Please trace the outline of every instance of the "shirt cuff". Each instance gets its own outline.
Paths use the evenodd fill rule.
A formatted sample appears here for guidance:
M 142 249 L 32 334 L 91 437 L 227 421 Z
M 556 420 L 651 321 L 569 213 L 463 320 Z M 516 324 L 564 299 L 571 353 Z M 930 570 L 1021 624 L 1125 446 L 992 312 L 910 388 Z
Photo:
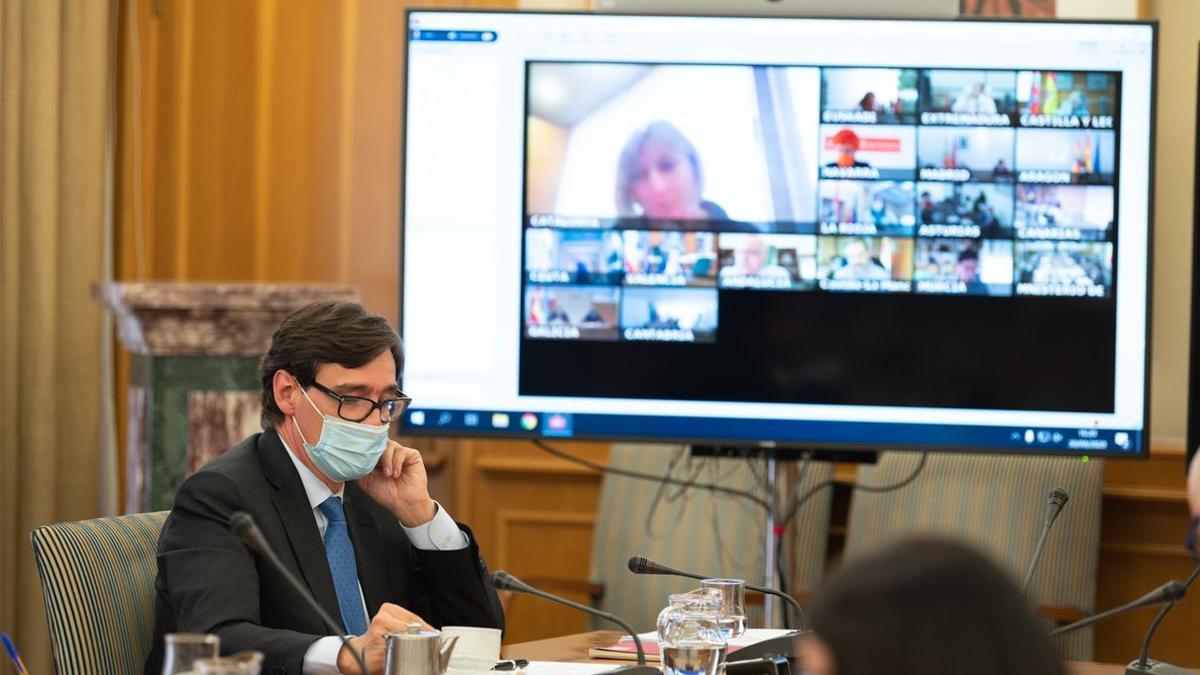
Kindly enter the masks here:
M 421 550 L 451 551 L 467 548 L 469 541 L 467 535 L 461 530 L 453 519 L 439 503 L 435 502 L 436 508 L 435 516 L 428 522 L 411 528 L 401 525 L 414 547 Z
M 340 671 L 337 666 L 337 660 L 342 644 L 341 638 L 337 636 L 328 636 L 319 639 L 312 643 L 307 650 L 303 660 L 302 671 L 303 675 L 339 675 Z

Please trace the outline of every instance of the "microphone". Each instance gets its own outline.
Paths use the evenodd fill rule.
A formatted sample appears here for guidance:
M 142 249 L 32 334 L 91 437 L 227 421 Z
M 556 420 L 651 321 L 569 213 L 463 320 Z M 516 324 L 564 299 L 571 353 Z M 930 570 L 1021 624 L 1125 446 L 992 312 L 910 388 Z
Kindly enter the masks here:
M 1153 620 L 1145 637 L 1139 658 L 1130 663 L 1126 670 L 1126 675 L 1154 674 L 1163 675 L 1181 675 L 1191 672 L 1166 663 L 1150 660 L 1148 654 L 1151 641 L 1159 625 L 1171 609 L 1175 606 L 1176 602 L 1172 601 L 1166 604 Z M 1197 567 L 1183 584 L 1184 588 L 1188 589 L 1200 574 L 1200 567 Z
M 498 570 L 492 573 L 492 585 L 497 589 L 529 594 L 597 616 L 618 625 L 631 635 L 636 647 L 639 666 L 646 666 L 645 653 L 641 641 L 635 630 L 624 620 L 612 614 L 542 591 L 531 586 L 502 570 Z
M 1187 587 L 1181 582 L 1173 580 L 1166 583 L 1138 599 L 1126 604 L 1085 618 L 1052 631 L 1049 635 L 1053 637 L 1085 627 L 1106 619 L 1148 606 L 1166 603 L 1173 603 L 1183 598 L 1186 593 Z
M 639 555 L 628 558 L 628 569 L 635 574 L 660 575 L 678 576 L 700 580 L 705 580 L 713 577 L 677 570 Z M 800 631 L 807 631 L 806 615 L 802 606 L 790 595 L 771 588 L 745 583 L 745 589 L 778 597 L 795 609 L 800 619 Z
M 339 637 L 343 645 L 355 658 L 363 675 L 369 672 L 362 654 L 352 645 L 344 634 L 344 628 L 326 612 L 309 592 L 307 588 L 284 565 L 265 538 L 252 517 L 247 513 L 238 510 L 230 516 L 230 528 L 233 533 L 284 577 L 305 602 L 322 620 L 335 636 Z
M 1047 497 L 1044 524 L 1032 558 L 1020 589 L 1021 595 L 1026 592 L 1040 559 L 1051 526 L 1070 497 L 1065 489 L 1057 487 L 1051 489 Z

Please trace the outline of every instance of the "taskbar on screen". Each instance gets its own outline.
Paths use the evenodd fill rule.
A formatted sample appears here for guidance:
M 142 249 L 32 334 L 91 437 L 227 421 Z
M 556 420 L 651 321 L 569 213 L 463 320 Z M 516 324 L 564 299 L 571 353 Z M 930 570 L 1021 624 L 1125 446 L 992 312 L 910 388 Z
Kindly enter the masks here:
M 1144 432 L 1136 429 L 957 425 L 700 417 L 692 418 L 659 416 L 525 411 L 505 411 L 413 408 L 407 411 L 402 421 L 400 433 L 419 434 L 565 439 L 660 439 L 664 442 L 685 439 L 773 447 L 842 446 L 868 449 L 891 448 L 969 449 L 978 448 L 1031 452 L 1136 456 L 1144 452 Z

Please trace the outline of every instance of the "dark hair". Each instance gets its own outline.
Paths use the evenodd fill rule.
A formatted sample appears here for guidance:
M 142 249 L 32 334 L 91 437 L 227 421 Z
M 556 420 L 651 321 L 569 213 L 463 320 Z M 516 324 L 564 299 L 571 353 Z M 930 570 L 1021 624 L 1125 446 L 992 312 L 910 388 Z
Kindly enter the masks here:
M 978 261 L 979 258 L 977 250 L 973 247 L 969 247 L 960 252 L 958 257 L 958 261 L 973 260 Z
M 260 364 L 259 372 L 261 384 L 262 408 L 261 423 L 264 430 L 282 422 L 284 417 L 274 398 L 273 381 L 277 370 L 285 370 L 296 378 L 303 387 L 313 384 L 316 371 L 322 364 L 335 363 L 347 368 L 359 368 L 389 349 L 395 361 L 397 379 L 403 370 L 403 350 L 399 337 L 383 317 L 370 312 L 359 304 L 346 302 L 319 302 L 304 306 L 285 317 L 273 334 L 271 343 Z
M 811 605 L 808 614 L 814 632 L 831 647 L 837 675 L 957 675 L 968 671 L 976 675 L 1061 675 L 1064 671 L 1055 649 L 1011 580 L 984 556 L 960 544 L 926 537 L 895 544 L 866 557 L 849 562 L 832 576 Z

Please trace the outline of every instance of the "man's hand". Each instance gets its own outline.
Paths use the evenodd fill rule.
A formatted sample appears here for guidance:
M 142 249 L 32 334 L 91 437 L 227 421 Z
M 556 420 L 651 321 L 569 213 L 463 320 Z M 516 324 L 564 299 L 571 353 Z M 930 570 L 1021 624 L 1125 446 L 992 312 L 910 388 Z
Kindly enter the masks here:
M 349 638 L 350 644 L 362 654 L 369 670 L 373 674 L 382 672 L 385 660 L 386 650 L 385 636 L 391 632 L 405 632 L 409 623 L 420 623 L 424 630 L 433 630 L 431 626 L 417 615 L 395 604 L 385 603 L 372 620 L 365 635 Z M 337 656 L 337 666 L 340 672 L 361 675 L 361 670 L 354 655 L 343 645 Z
M 413 527 L 429 522 L 436 513 L 436 505 L 428 493 L 426 472 L 420 452 L 415 449 L 403 446 L 389 439 L 388 445 L 381 459 L 372 472 L 358 481 L 359 486 L 378 503 L 390 510 L 405 527 Z

